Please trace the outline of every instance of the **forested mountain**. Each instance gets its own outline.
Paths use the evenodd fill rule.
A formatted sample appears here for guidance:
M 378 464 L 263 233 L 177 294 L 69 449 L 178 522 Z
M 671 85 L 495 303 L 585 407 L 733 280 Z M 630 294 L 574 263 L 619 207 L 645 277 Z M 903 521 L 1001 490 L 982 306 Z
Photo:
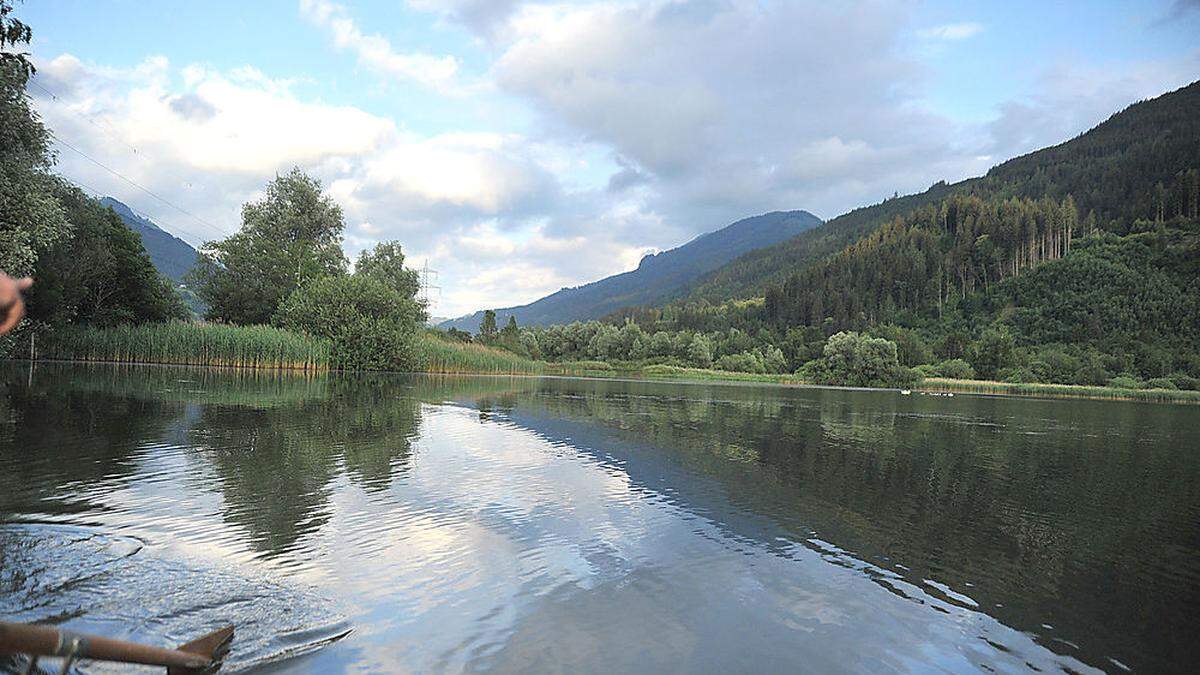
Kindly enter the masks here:
M 1074 140 L 999 165 L 985 176 L 853 211 L 782 244 L 746 255 L 713 273 L 691 296 L 657 307 L 626 308 L 606 318 L 616 325 L 630 319 L 658 345 L 658 335 L 704 334 L 713 346 L 712 360 L 764 356 L 779 347 L 789 370 L 814 358 L 836 331 L 863 331 L 897 343 L 902 364 L 961 377 L 979 376 L 1013 381 L 1099 384 L 1155 381 L 1155 386 L 1195 386 L 1200 375 L 1200 82 L 1152 100 L 1135 104 Z M 678 359 L 695 366 L 682 350 L 644 349 L 623 354 Z M 588 343 L 587 356 L 602 353 Z
M 1119 233 L 1138 217 L 1153 217 L 1159 208 L 1184 199 L 1176 174 L 1200 165 L 1200 81 L 1151 100 L 1135 103 L 1087 132 L 1067 142 L 1024 155 L 994 167 L 986 176 L 950 184 L 938 183 L 923 193 L 901 197 L 849 212 L 792 239 L 742 256 L 712 273 L 691 292 L 688 299 L 720 302 L 733 298 L 761 297 L 768 286 L 781 284 L 793 272 L 837 252 L 896 217 L 954 194 L 975 194 L 986 197 L 1051 198 L 1057 200 L 1072 194 L 1083 218 L 1094 212 L 1100 227 Z
M 527 305 L 497 309 L 497 321 L 503 325 L 511 315 L 521 325 L 546 325 L 599 318 L 623 307 L 664 302 L 680 296 L 702 275 L 749 251 L 772 245 L 820 225 L 820 219 L 805 210 L 769 213 L 740 220 L 719 230 L 702 235 L 679 247 L 643 258 L 637 269 L 574 288 L 566 288 Z M 483 317 L 483 311 L 445 322 L 440 327 L 476 331 Z
M 155 223 L 134 213 L 128 206 L 111 197 L 105 197 L 100 200 L 101 205 L 111 208 L 129 228 L 141 236 L 142 243 L 158 271 L 177 284 L 182 282 L 184 276 L 192 269 L 197 257 L 197 252 L 191 245 L 159 228 Z

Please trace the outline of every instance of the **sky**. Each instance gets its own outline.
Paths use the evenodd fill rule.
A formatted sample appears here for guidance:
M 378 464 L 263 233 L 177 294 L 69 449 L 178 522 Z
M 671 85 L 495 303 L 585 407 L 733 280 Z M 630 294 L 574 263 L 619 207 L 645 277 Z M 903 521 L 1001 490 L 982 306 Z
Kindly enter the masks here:
M 1007 158 L 1070 139 L 1130 104 L 1200 80 L 1200 0 L 1081 2 L 686 0 L 542 2 L 519 0 L 238 1 L 26 0 L 15 13 L 35 31 L 31 51 L 38 69 L 29 93 L 56 139 L 57 171 L 92 193 L 113 196 L 194 245 L 226 236 L 239 228 L 241 204 L 260 198 L 270 179 L 296 166 L 317 177 L 345 212 L 348 257 L 385 239 L 401 242 L 412 267 L 427 265 L 438 273 L 432 314 L 447 317 L 532 301 L 546 294 L 634 268 L 644 254 L 674 247 L 741 218 L 775 210 L 804 209 L 826 219 L 892 195 L 977 175 Z

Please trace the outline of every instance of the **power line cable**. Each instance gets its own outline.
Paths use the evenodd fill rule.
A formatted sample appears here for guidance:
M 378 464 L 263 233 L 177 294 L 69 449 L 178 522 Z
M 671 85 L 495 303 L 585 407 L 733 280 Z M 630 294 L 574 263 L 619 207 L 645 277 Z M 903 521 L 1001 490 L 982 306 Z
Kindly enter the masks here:
M 38 82 L 36 76 L 28 80 L 28 82 L 46 94 L 54 101 L 59 102 L 63 102 L 66 110 L 74 114 L 95 127 L 117 142 L 127 147 L 136 155 L 141 155 L 140 151 L 134 146 L 118 136 L 115 130 L 110 125 L 105 122 L 103 126 L 91 117 L 71 108 L 61 97 Z
M 229 235 L 218 227 L 187 210 L 178 206 L 137 182 L 103 163 L 69 143 L 53 132 L 48 133 L 56 141 L 84 158 L 162 203 L 190 217 L 215 232 L 222 237 Z
M 71 144 L 55 133 L 51 131 L 49 135 L 64 146 L 161 202 L 174 209 L 190 217 L 222 237 L 229 236 L 224 230 L 189 211 L 180 207 L 103 163 Z M 66 109 L 103 132 L 106 136 L 120 143 L 128 148 L 142 160 L 146 157 L 136 147 L 121 139 L 107 122 L 103 127 L 90 117 L 68 107 Z M 60 96 L 32 78 L 28 81 L 46 94 L 53 100 L 57 102 L 64 101 Z M 194 235 L 195 233 L 181 229 L 182 232 Z M 192 183 L 184 181 L 190 188 Z
M 194 237 L 201 242 L 205 241 L 204 237 L 200 236 L 195 232 L 185 228 L 181 228 L 177 224 L 126 205 L 130 212 L 139 217 L 148 221 L 160 229 L 164 225 L 175 231 Z M 103 198 L 109 196 L 106 191 L 102 191 L 62 171 L 58 171 L 59 175 L 98 198 Z M 163 231 L 169 234 L 172 232 Z

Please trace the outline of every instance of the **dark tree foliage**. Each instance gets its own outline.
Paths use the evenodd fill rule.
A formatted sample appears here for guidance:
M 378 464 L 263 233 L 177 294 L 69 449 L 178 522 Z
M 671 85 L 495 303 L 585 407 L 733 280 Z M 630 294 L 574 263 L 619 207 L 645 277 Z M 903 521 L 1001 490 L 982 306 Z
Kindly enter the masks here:
M 274 321 L 281 327 L 329 339 L 333 344 L 333 362 L 336 368 L 356 370 L 412 370 L 417 327 L 424 316 L 424 309 L 413 298 L 404 296 L 392 285 L 372 275 L 356 274 L 352 275 L 328 275 L 312 280 L 290 295 L 281 305 Z
M 680 359 L 689 366 L 698 363 L 674 346 L 704 336 L 715 362 L 746 369 L 753 365 L 745 354 L 779 349 L 789 370 L 823 361 L 827 341 L 836 331 L 861 331 L 894 344 L 900 366 L 920 366 L 924 375 L 1088 384 L 1164 382 L 1187 389 L 1200 374 L 1200 143 L 1200 82 L 1131 107 L 1078 138 L 1002 164 L 983 177 L 951 185 L 940 183 L 918 195 L 895 198 L 848 213 L 782 244 L 746 254 L 713 274 L 686 299 L 655 307 L 631 307 L 605 317 L 611 328 L 575 325 L 536 334 L 540 350 L 550 358 Z M 615 328 L 632 323 L 645 332 L 650 349 L 624 349 Z
M 751 251 L 709 274 L 690 294 L 686 301 L 704 300 L 715 304 L 730 298 L 746 298 L 761 296 L 763 286 L 781 283 L 795 269 L 818 261 L 836 252 L 894 218 L 920 207 L 937 201 L 961 188 L 965 182 L 952 186 L 940 181 L 922 193 L 887 199 L 877 204 L 855 209 L 779 244 Z
M 1157 187 L 1170 186 L 1189 170 L 1194 170 L 1200 157 L 1200 81 L 1154 99 L 1132 105 L 1091 130 L 1065 143 L 1019 157 L 994 167 L 975 189 L 1000 196 L 1064 198 L 1072 194 L 1083 213 L 1095 212 L 1103 228 L 1121 232 L 1138 218 L 1163 219 L 1170 207 Z M 1196 217 L 1196 192 L 1199 188 L 1193 171 L 1191 182 L 1187 217 Z
M 405 258 L 401 245 L 396 242 L 380 242 L 372 250 L 361 252 L 355 266 L 355 273 L 372 277 L 391 286 L 404 297 L 415 298 L 420 288 L 419 276 L 417 272 L 404 266 Z
M 920 379 L 916 374 L 899 363 L 896 344 L 883 338 L 873 338 L 853 332 L 842 332 L 831 336 L 824 346 L 821 358 L 810 361 L 798 372 L 808 381 L 819 384 L 865 387 L 901 387 L 910 386 Z
M 837 328 L 865 328 L 895 316 L 900 312 L 920 312 L 934 307 L 939 311 L 953 298 L 960 299 L 1046 261 L 1058 259 L 1068 252 L 1079 229 L 1077 211 L 1069 196 L 1064 202 L 1005 199 L 984 200 L 973 196 L 954 196 L 898 218 L 821 263 L 809 267 L 789 278 L 782 286 L 767 289 L 764 310 L 767 321 L 783 325 L 817 325 L 830 317 Z
M 485 311 L 484 316 L 479 327 L 478 338 L 485 344 L 489 344 L 495 342 L 498 334 L 496 318 L 496 312 L 490 309 Z
M 1200 237 L 1193 223 L 1188 229 L 1169 227 L 1158 231 L 1118 237 L 1107 232 L 1082 240 L 1072 255 L 1011 280 L 995 292 L 978 311 L 1003 318 L 1025 345 L 1056 343 L 1088 344 L 1110 353 L 1136 353 L 1143 344 L 1154 344 L 1176 351 L 1195 351 L 1200 344 Z
M 11 48 L 27 43 L 31 36 L 30 28 L 11 16 L 12 2 L 0 0 L 0 270 L 19 276 L 30 274 L 40 252 L 67 234 L 68 229 L 63 210 L 53 196 L 55 182 L 49 173 L 53 160 L 48 144 L 48 133 L 30 104 L 25 87 L 33 68 L 23 53 L 12 52 Z
M 28 25 L 12 16 L 14 6 L 10 0 L 0 0 L 0 68 L 13 73 L 19 77 L 22 86 L 36 70 L 28 58 L 29 53 L 12 51 L 20 45 L 28 45 L 32 38 L 32 30 Z
M 125 323 L 157 322 L 186 318 L 188 313 L 177 293 L 152 264 L 138 236 L 111 209 L 104 207 L 73 186 L 60 182 L 55 193 L 71 225 L 71 237 L 60 241 L 39 256 L 34 272 L 37 282 L 30 292 L 29 315 L 31 319 L 52 325 L 75 324 L 110 326 Z

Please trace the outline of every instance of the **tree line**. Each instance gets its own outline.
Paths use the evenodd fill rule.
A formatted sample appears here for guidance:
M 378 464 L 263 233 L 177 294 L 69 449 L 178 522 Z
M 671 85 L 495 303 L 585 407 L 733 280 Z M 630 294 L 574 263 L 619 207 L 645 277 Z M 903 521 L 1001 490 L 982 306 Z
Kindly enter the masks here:
M 25 88 L 35 69 L 24 52 L 16 51 L 29 43 L 33 31 L 11 15 L 12 3 L 0 0 L 0 119 L 0 269 L 17 276 L 32 276 L 38 280 L 27 297 L 28 318 L 23 329 L 54 327 L 72 324 L 108 326 L 131 322 L 164 321 L 188 315 L 173 287 L 154 269 L 137 234 L 129 230 L 116 214 L 51 172 L 54 158 L 49 144 L 50 134 L 31 105 Z M 0 348 L 10 347 L 18 337 L 5 338 Z
M 404 267 L 404 252 L 396 242 L 384 242 L 359 256 L 352 274 L 341 245 L 345 225 L 342 210 L 322 191 L 320 182 L 296 169 L 271 180 L 262 199 L 243 205 L 240 231 L 223 240 L 207 242 L 187 279 L 189 288 L 206 303 L 205 320 L 241 326 L 269 324 L 331 341 L 333 368 L 404 370 L 413 367 L 414 341 L 427 314 L 417 298 L 417 273 Z M 138 234 L 129 229 L 116 213 L 51 172 L 54 160 L 49 144 L 50 134 L 31 105 L 26 89 L 34 68 L 20 48 L 30 42 L 32 30 L 11 15 L 12 2 L 0 1 L 0 269 L 17 276 L 32 276 L 37 280 L 28 297 L 28 317 L 21 331 L 54 331 L 73 326 L 108 328 L 120 325 L 168 322 L 192 317 L 174 287 L 153 267 Z M 11 351 L 20 334 L 0 342 L 0 353 Z

